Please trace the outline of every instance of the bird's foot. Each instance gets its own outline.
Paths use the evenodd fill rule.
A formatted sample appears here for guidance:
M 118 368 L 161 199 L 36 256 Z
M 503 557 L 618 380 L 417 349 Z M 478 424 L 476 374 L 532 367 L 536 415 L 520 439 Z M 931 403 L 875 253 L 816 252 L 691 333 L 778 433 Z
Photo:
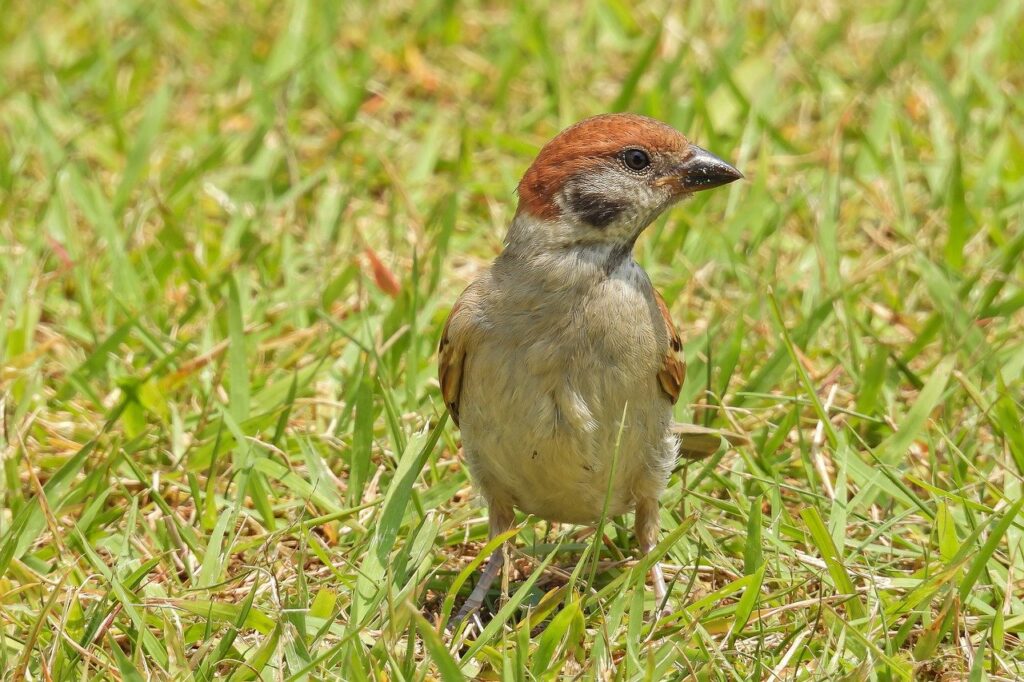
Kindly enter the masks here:
M 478 612 L 482 605 L 487 594 L 505 563 L 502 548 L 498 547 L 490 556 L 479 580 L 470 595 L 454 617 L 448 622 L 448 629 L 454 631 L 468 616 L 473 615 L 478 631 L 483 629 Z

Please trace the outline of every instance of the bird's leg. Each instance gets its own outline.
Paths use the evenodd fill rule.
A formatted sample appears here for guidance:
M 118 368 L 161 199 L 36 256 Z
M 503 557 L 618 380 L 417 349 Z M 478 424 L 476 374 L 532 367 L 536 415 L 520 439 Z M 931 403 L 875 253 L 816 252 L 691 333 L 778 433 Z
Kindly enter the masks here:
M 487 593 L 506 563 L 505 556 L 508 543 L 504 542 L 492 552 L 479 579 L 470 595 L 462 606 L 452 622 L 455 627 L 466 617 L 480 608 Z M 489 538 L 492 539 L 510 528 L 514 520 L 513 508 L 509 505 L 491 503 L 488 508 L 489 524 Z M 503 582 L 503 589 L 507 589 L 507 577 Z
M 657 539 L 660 523 L 658 502 L 656 498 L 642 498 L 637 505 L 635 515 L 635 531 L 641 552 L 645 555 L 651 552 L 657 544 Z M 660 617 L 664 608 L 667 591 L 663 572 L 659 562 L 655 562 L 651 569 L 651 574 L 655 599 L 655 617 Z

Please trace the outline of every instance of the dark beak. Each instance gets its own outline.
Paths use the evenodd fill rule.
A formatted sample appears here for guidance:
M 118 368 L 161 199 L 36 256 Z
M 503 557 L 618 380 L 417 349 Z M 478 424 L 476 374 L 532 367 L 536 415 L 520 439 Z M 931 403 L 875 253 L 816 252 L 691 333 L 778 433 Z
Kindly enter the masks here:
M 680 185 L 685 192 L 694 192 L 710 189 L 728 184 L 744 177 L 742 173 L 734 167 L 701 147 L 691 144 L 688 148 L 688 156 L 678 168 Z

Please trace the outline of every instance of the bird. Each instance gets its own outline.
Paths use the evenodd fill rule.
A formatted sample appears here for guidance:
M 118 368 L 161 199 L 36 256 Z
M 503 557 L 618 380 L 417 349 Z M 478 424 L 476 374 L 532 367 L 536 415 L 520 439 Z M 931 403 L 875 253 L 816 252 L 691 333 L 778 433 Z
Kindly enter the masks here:
M 446 409 L 461 432 L 462 451 L 471 477 L 486 505 L 491 539 L 513 527 L 516 509 L 547 521 L 594 525 L 603 517 L 635 512 L 635 536 L 644 555 L 655 547 L 659 530 L 659 502 L 680 452 L 680 437 L 691 436 L 698 450 L 716 450 L 720 439 L 697 426 L 673 423 L 673 412 L 686 376 L 682 341 L 665 302 L 634 257 L 634 244 L 646 228 L 666 210 L 694 193 L 726 185 L 744 177 L 740 171 L 664 122 L 639 114 L 617 113 L 593 116 L 568 127 L 544 145 L 517 185 L 518 205 L 498 257 L 459 295 L 442 330 L 438 354 L 439 384 Z M 453 623 L 479 609 L 505 561 L 504 545 L 490 554 L 480 578 Z M 666 585 L 659 563 L 650 570 L 656 604 L 665 605 Z

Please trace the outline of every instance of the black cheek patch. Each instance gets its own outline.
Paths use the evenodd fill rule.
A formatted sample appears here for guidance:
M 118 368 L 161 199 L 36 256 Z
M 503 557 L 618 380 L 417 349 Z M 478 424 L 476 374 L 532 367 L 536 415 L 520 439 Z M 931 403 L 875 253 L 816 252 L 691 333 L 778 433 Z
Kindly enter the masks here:
M 596 228 L 604 228 L 616 221 L 626 209 L 626 204 L 607 197 L 599 193 L 577 189 L 573 189 L 568 194 L 567 198 L 569 206 L 579 219 Z

